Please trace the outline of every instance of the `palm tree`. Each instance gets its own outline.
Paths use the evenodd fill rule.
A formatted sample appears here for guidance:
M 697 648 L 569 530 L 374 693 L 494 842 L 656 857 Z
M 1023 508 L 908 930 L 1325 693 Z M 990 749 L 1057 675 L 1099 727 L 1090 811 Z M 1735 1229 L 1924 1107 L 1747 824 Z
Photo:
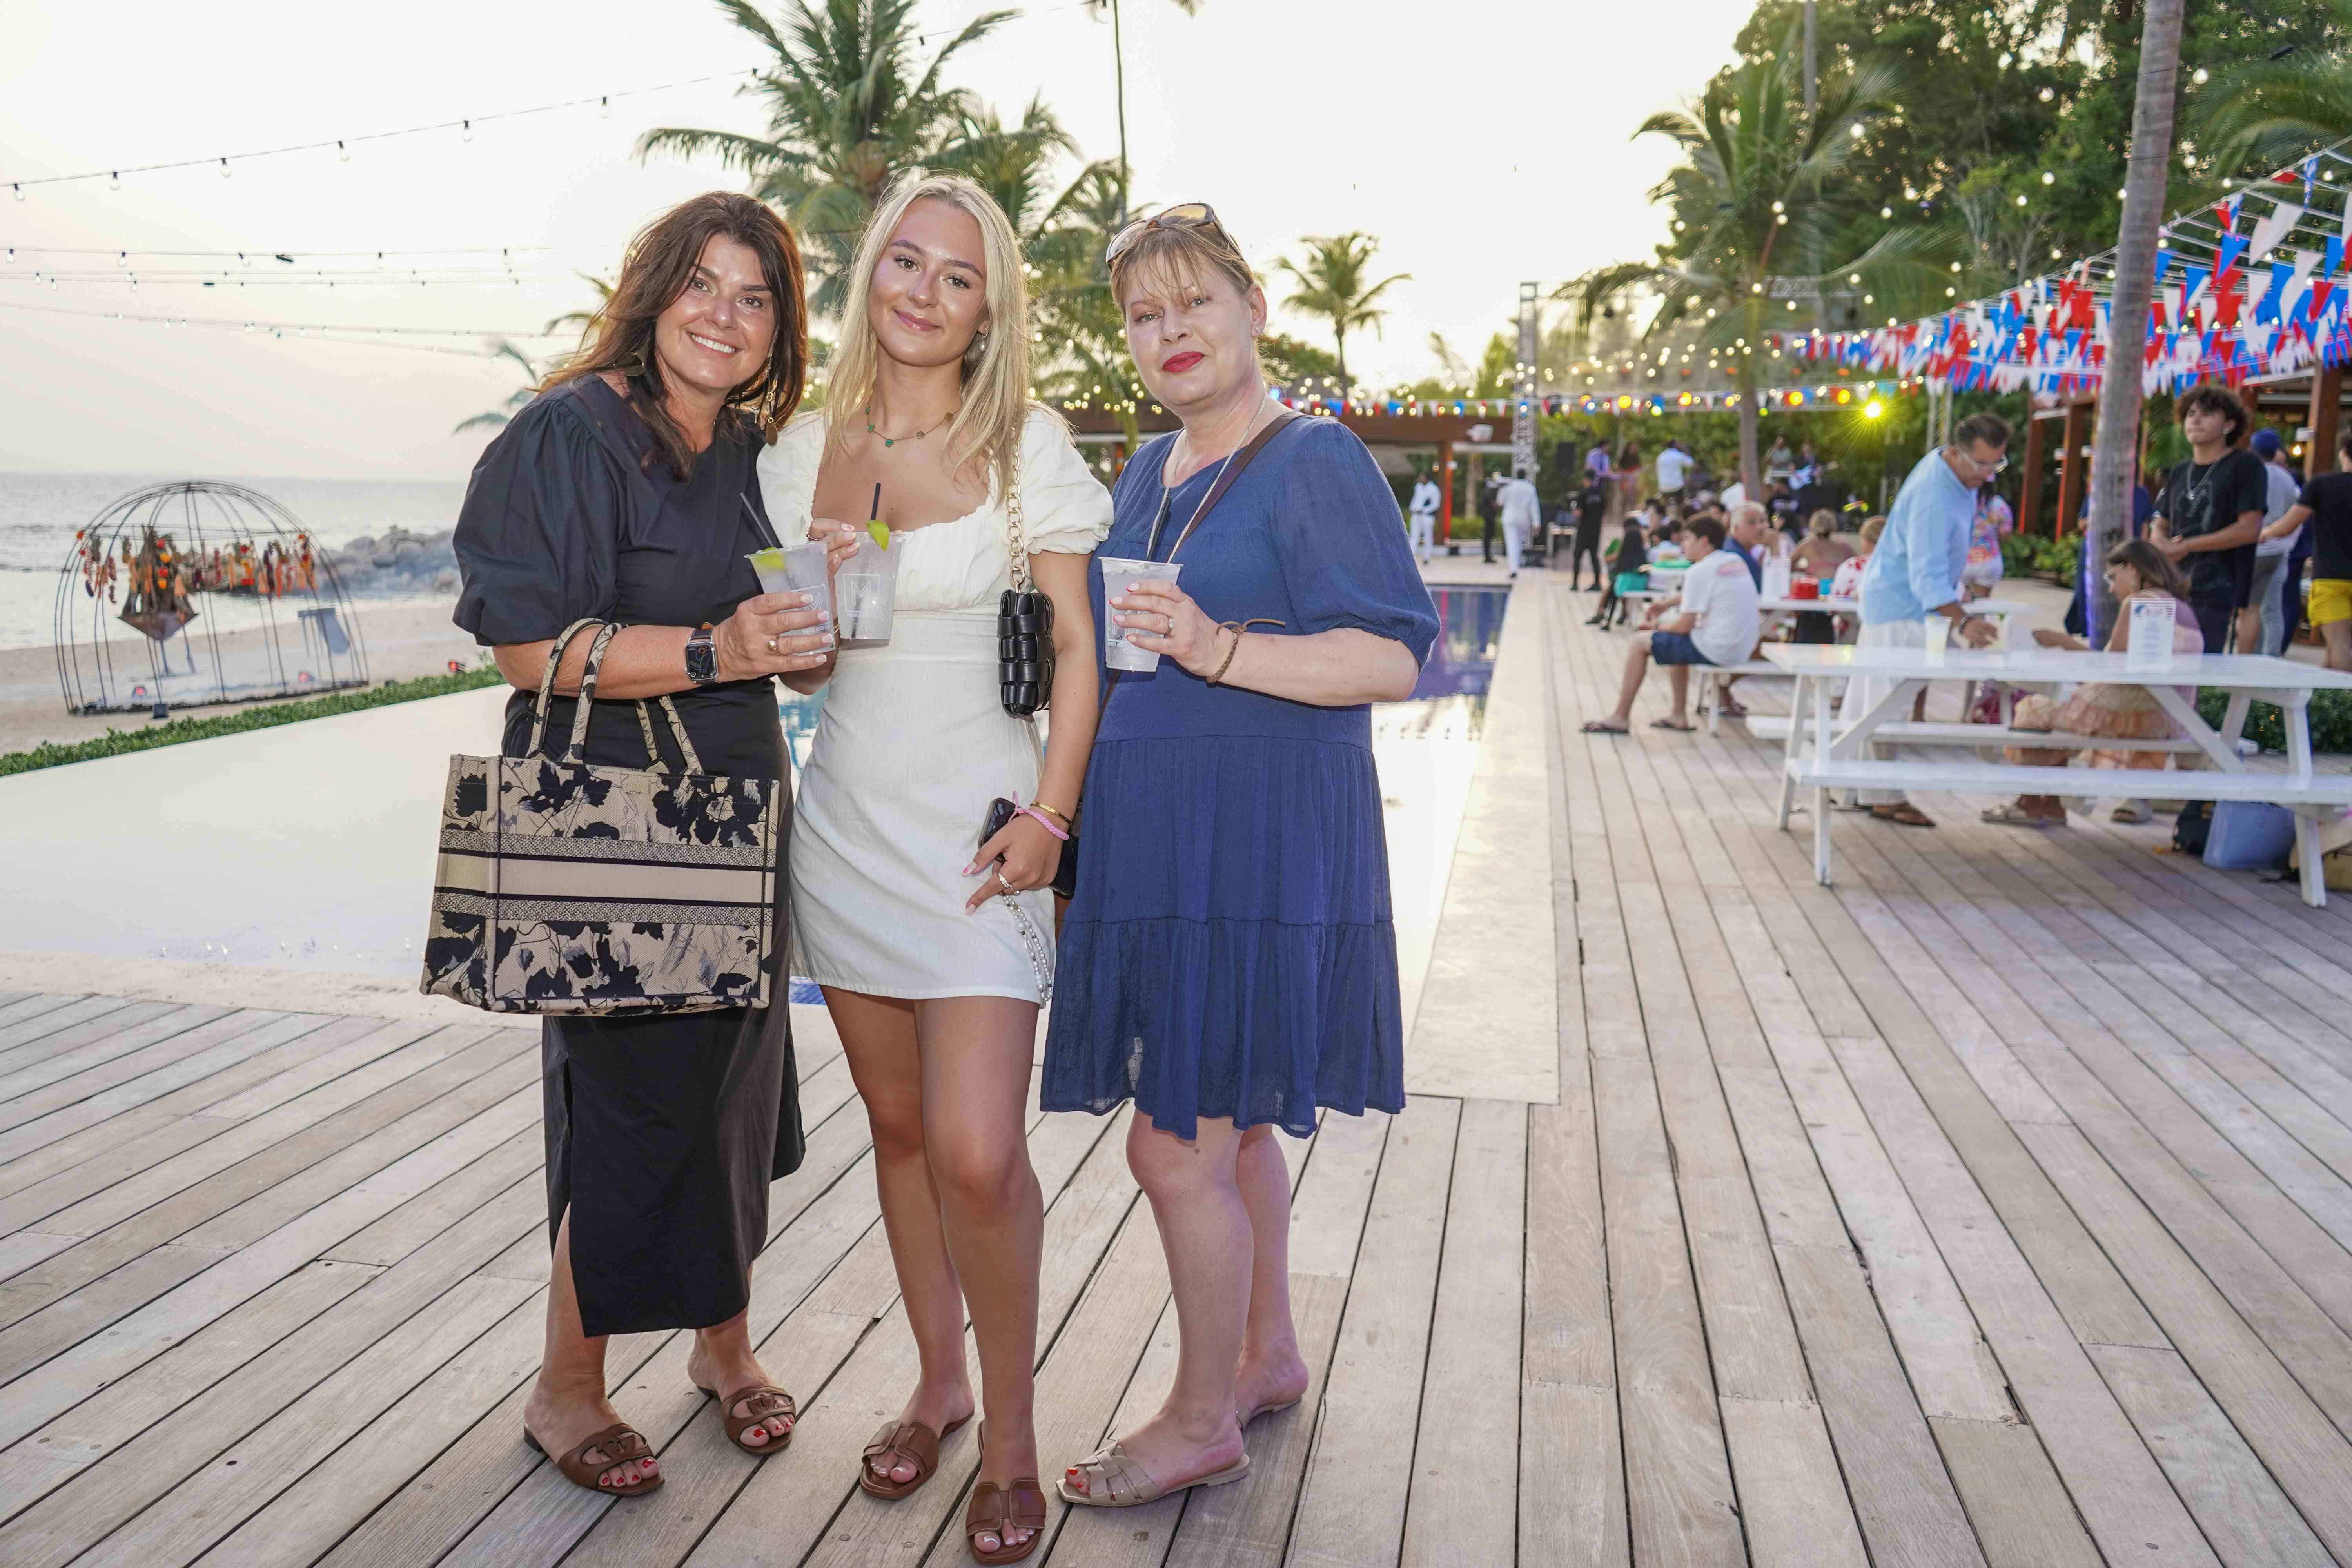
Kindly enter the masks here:
M 2155 257 L 2170 161 L 2184 0 L 2148 0 L 2144 14 L 2131 140 L 2110 307 L 2110 321 L 2126 324 L 2147 321 Z M 2091 468 L 2090 559 L 2096 562 L 2125 535 L 2131 513 L 2131 488 L 2144 392 L 2137 373 L 2102 376 Z M 2094 588 L 2093 630 L 2114 626 L 2118 611 L 2114 596 L 2102 584 Z M 2137 372 L 2138 333 L 2130 333 L 2131 351 L 2111 350 L 2106 364 Z
M 1345 341 L 1349 330 L 1370 326 L 1377 331 L 1387 312 L 1375 305 L 1381 295 L 1392 284 L 1410 280 L 1411 274 L 1396 274 L 1374 283 L 1366 281 L 1370 262 L 1380 241 L 1359 231 L 1334 237 L 1307 237 L 1302 242 L 1308 249 L 1303 263 L 1283 258 L 1277 264 L 1301 285 L 1285 302 L 1287 307 L 1329 321 L 1334 331 L 1339 377 L 1343 389 L 1350 385 L 1345 355 Z
M 2266 57 L 2223 68 L 2200 93 L 2193 124 L 2199 150 L 2215 154 L 2202 166 L 2207 174 L 2225 174 L 2233 169 L 2272 170 L 2291 163 L 2317 147 L 2338 141 L 2352 131 L 2352 52 L 2340 47 L 2323 51 L 2289 46 Z M 2352 0 L 2330 0 L 2325 8 L 2327 33 L 2339 40 L 2352 35 Z M 2147 53 L 2148 18 L 2143 21 L 2142 53 Z
M 453 426 L 452 435 L 476 428 L 499 428 L 508 424 L 514 415 L 530 403 L 537 395 L 539 373 L 532 361 L 509 339 L 499 338 L 488 341 L 488 347 L 492 355 L 509 360 L 520 369 L 524 377 L 524 384 L 512 393 L 500 406 L 477 414 Z
M 769 50 L 772 59 L 741 90 L 763 101 L 769 122 L 764 137 L 706 129 L 662 128 L 640 137 L 637 154 L 710 155 L 750 176 L 751 194 L 781 207 L 793 223 L 804 247 L 814 287 L 810 304 L 815 314 L 833 315 L 843 302 L 856 238 L 883 191 L 907 168 L 935 162 L 977 111 L 968 91 L 941 86 L 942 68 L 959 52 L 1017 14 L 1011 10 L 989 10 L 967 24 L 926 63 L 919 61 L 914 0 L 789 0 L 773 23 L 749 0 L 717 0 L 722 11 Z
M 1119 0 L 1083 0 L 1088 10 L 1099 17 L 1107 9 L 1110 16 L 1114 38 L 1115 95 L 1119 143 L 1118 161 L 1118 221 L 1122 226 L 1130 208 L 1129 202 L 1130 170 L 1124 109 L 1124 60 Z M 1171 0 L 1187 16 L 1197 15 L 1201 0 Z
M 553 336 L 572 329 L 583 332 L 591 324 L 601 308 L 610 300 L 614 286 L 605 279 L 584 272 L 574 272 L 576 276 L 594 291 L 598 308 L 571 310 L 550 319 L 543 330 L 546 334 Z
M 1843 178 L 1857 143 L 1879 118 L 1895 109 L 1902 79 L 1888 65 L 1862 64 L 1820 83 L 1816 109 L 1807 115 L 1794 28 L 1780 49 L 1723 75 L 1690 107 L 1654 114 L 1634 133 L 1667 135 L 1681 146 L 1686 160 L 1649 194 L 1675 214 L 1675 237 L 1656 262 L 1627 262 L 1600 268 L 1563 286 L 1555 297 L 1577 300 L 1585 327 L 1604 310 L 1638 292 L 1654 292 L 1660 300 L 1644 339 L 1688 324 L 1701 344 L 1730 360 L 1737 386 L 1741 477 L 1750 494 L 1760 493 L 1758 394 L 1769 332 L 1815 326 L 1825 304 L 1858 300 L 1891 316 L 1890 301 L 1925 295 L 1951 235 L 1914 226 L 1887 228 L 1857 256 L 1811 275 L 1786 265 L 1797 258 L 1833 254 L 1863 196 Z

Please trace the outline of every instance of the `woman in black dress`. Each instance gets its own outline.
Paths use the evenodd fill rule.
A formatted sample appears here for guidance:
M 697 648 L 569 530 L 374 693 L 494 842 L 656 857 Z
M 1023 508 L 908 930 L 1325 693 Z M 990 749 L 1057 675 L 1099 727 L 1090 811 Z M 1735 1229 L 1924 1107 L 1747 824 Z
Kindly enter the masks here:
M 525 752 L 532 700 L 554 636 L 583 616 L 621 622 L 603 663 L 598 696 L 631 700 L 671 694 L 707 772 L 784 779 L 788 771 L 771 677 L 820 666 L 832 638 L 796 595 L 762 595 L 745 554 L 772 542 L 752 464 L 798 405 L 807 368 L 802 262 L 790 231 L 765 205 L 747 196 L 714 193 L 683 204 L 640 232 L 581 350 L 492 443 L 475 469 L 454 538 L 465 583 L 455 620 L 489 647 L 512 686 L 502 746 L 509 756 Z M 661 1484 L 650 1447 L 607 1402 L 603 1350 L 612 1333 L 696 1328 L 688 1374 L 717 1397 L 730 1439 L 755 1456 L 782 1449 L 795 1408 L 759 1365 L 745 1329 L 751 1263 L 766 1241 L 768 1184 L 799 1165 L 802 1144 L 784 973 L 774 973 L 769 1006 L 647 1017 L 549 1017 L 541 1020 L 551 1265 L 543 1364 L 524 1411 L 525 1436 L 580 1486 L 632 1496 Z M 631 703 L 594 710 L 585 749 L 590 763 L 645 766 L 646 746 Z M 576 637 L 558 675 L 550 733 L 566 734 L 590 638 Z M 786 952 L 786 900 L 778 899 L 773 954 Z M 788 821 L 776 832 L 781 885 Z

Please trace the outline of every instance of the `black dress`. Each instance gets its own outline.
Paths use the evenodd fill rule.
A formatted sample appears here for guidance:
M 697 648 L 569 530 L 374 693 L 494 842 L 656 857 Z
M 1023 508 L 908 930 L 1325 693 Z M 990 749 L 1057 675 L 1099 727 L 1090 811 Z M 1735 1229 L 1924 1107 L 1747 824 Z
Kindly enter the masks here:
M 769 1006 L 640 1018 L 542 1018 L 542 1049 L 551 1247 L 566 1207 L 572 1210 L 571 1255 L 583 1325 L 588 1336 L 709 1326 L 735 1316 L 748 1302 L 750 1265 L 766 1240 L 769 1183 L 797 1168 L 803 1152 L 786 994 L 787 900 L 778 899 Z M 745 555 L 766 543 L 753 434 L 723 432 L 681 482 L 656 458 L 650 431 L 609 384 L 591 375 L 541 395 L 495 438 L 474 469 L 454 538 L 464 583 L 455 621 L 487 647 L 546 640 L 585 615 L 636 625 L 687 626 L 720 622 L 760 589 Z M 789 777 L 772 681 L 764 679 L 682 692 L 673 700 L 708 772 Z M 632 703 L 597 703 L 585 746 L 590 763 L 644 766 L 648 759 Z M 502 752 L 521 755 L 530 735 L 531 695 L 518 690 L 508 701 Z M 574 702 L 559 697 L 551 706 L 550 737 L 568 736 Z M 777 824 L 778 884 L 782 886 L 790 822 Z

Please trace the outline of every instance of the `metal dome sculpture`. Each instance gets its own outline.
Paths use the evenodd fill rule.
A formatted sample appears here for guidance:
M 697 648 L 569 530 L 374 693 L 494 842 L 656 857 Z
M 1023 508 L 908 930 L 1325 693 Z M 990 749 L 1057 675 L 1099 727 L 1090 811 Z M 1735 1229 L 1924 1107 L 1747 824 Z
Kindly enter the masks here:
M 53 626 L 58 673 L 69 713 L 146 712 L 159 717 L 172 709 L 245 702 L 360 687 L 368 683 L 365 652 L 351 602 L 324 551 L 290 510 L 259 492 L 226 482 L 186 481 L 152 486 L 116 500 L 78 532 L 59 578 Z

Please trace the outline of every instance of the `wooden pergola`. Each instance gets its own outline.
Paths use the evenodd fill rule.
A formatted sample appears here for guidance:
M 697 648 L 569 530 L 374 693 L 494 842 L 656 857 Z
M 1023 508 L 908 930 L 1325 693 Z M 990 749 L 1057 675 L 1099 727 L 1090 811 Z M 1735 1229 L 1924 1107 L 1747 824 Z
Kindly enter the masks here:
M 1508 415 L 1450 414 L 1431 413 L 1402 415 L 1318 412 L 1315 416 L 1338 418 L 1370 446 L 1434 450 L 1440 473 L 1450 476 L 1454 472 L 1458 447 L 1466 461 L 1473 510 L 1483 479 L 1486 457 L 1508 453 Z M 1065 407 L 1060 410 L 1082 444 L 1113 446 L 1114 474 L 1128 458 L 1125 426 L 1117 413 L 1097 407 Z M 1145 438 L 1178 427 L 1175 416 L 1147 408 L 1136 413 L 1138 434 Z M 1441 511 L 1436 533 L 1441 542 L 1449 537 L 1454 510 L 1452 484 L 1441 484 Z
M 2080 513 L 2086 489 L 2092 438 L 2095 421 L 2096 393 L 2084 393 L 2062 403 L 2033 409 L 2028 423 L 2019 510 L 2020 529 L 2031 531 L 2038 522 L 2047 426 L 2061 426 L 2058 494 L 2053 532 L 2061 535 Z M 2304 447 L 2304 472 L 2306 478 L 2333 470 L 2335 449 L 2346 401 L 2342 368 L 2326 367 L 2244 384 L 2239 390 L 2256 419 L 2301 415 L 2298 437 Z

